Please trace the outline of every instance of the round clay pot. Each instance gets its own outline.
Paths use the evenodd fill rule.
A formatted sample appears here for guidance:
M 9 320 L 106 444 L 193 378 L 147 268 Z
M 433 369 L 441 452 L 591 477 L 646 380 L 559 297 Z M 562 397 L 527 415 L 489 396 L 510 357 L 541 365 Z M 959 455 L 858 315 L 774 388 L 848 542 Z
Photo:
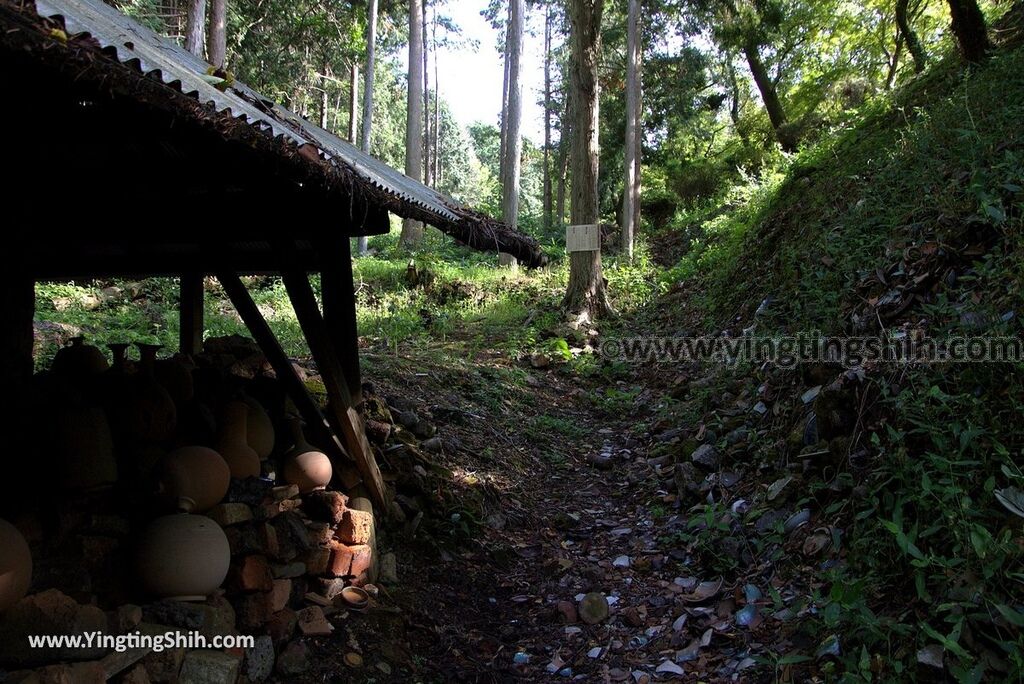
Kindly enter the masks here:
M 178 513 L 157 518 L 146 529 L 137 548 L 137 567 L 142 585 L 148 592 L 160 597 L 186 601 L 193 600 L 200 601 L 216 591 L 227 575 L 230 564 L 230 547 L 224 531 L 212 520 L 203 516 L 186 513 Z
M 194 397 L 194 383 L 192 373 L 194 366 L 191 360 L 188 356 L 177 354 L 173 358 L 156 361 L 154 365 L 154 372 L 156 380 L 165 388 L 175 403 L 179 405 L 190 400 Z
M 262 405 L 254 398 L 244 395 L 241 400 L 247 407 L 247 443 L 254 449 L 261 460 L 268 458 L 273 450 L 275 442 L 275 432 L 272 420 Z
M 244 403 L 238 401 L 228 402 L 224 409 L 224 418 L 218 438 L 217 449 L 227 463 L 230 469 L 231 477 L 241 479 L 249 477 L 258 477 L 261 472 L 260 458 L 257 453 L 247 442 L 247 424 L 248 406 Z
M 94 377 L 108 370 L 108 363 L 106 357 L 97 347 L 85 344 L 83 337 L 76 337 L 71 340 L 71 345 L 60 349 L 55 356 L 52 366 L 53 372 L 59 376 L 76 381 L 86 380 Z
M 117 481 L 118 472 L 110 429 L 102 408 L 69 403 L 60 406 L 54 411 L 51 424 L 55 453 L 58 457 L 56 478 L 61 488 L 67 491 L 85 491 L 113 485 Z
M 0 612 L 4 611 L 19 601 L 27 593 L 31 580 L 33 565 L 29 547 L 24 537 L 16 527 L 7 521 L 0 519 Z
M 212 449 L 201 446 L 186 446 L 171 451 L 160 461 L 157 467 L 158 494 L 174 503 L 183 498 L 194 502 L 193 511 L 203 512 L 218 504 L 225 496 L 229 488 L 231 473 L 227 463 L 221 455 Z
M 330 482 L 333 473 L 331 461 L 327 455 L 315 447 L 308 444 L 303 433 L 299 419 L 292 416 L 289 422 L 295 444 L 285 457 L 283 473 L 286 482 L 297 485 L 301 493 L 305 493 L 324 488 Z

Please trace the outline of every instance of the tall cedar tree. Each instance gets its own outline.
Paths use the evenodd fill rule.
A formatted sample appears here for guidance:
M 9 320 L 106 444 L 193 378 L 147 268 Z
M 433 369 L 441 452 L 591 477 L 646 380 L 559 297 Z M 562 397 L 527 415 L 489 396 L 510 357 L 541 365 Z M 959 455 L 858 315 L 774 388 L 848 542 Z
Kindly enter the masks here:
M 424 83 L 423 62 L 423 15 L 422 0 L 409 0 L 409 41 L 407 106 L 406 149 L 405 175 L 419 182 L 422 178 L 423 166 L 422 150 L 423 136 L 423 87 Z M 410 249 L 418 246 L 423 237 L 423 226 L 421 222 L 410 219 L 404 219 L 400 242 L 404 248 Z
M 601 51 L 601 22 L 605 0 L 568 0 L 571 44 L 570 85 L 571 110 L 573 118 L 570 151 L 572 182 L 570 215 L 573 226 L 599 224 L 598 186 L 599 170 L 599 88 L 598 73 Z M 590 320 L 612 313 L 602 272 L 601 251 L 571 253 L 569 282 L 563 305 L 568 312 Z

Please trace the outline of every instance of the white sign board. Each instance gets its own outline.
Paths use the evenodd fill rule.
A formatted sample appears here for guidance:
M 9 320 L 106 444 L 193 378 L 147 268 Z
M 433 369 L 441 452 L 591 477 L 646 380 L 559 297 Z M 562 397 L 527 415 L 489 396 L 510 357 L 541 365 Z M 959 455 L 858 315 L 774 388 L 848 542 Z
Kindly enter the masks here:
M 600 225 L 575 225 L 567 226 L 566 233 L 566 244 L 568 253 L 577 252 L 600 251 L 601 243 L 601 236 Z

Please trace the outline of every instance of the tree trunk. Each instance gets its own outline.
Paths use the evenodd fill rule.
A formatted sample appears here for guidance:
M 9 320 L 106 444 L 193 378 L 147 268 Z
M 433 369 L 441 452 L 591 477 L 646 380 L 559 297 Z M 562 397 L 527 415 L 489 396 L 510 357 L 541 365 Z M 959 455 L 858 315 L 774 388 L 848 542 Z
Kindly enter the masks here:
M 367 56 L 364 77 L 363 108 L 360 148 L 364 153 L 369 154 L 371 149 L 372 126 L 374 107 L 375 44 L 376 40 L 378 0 L 369 0 L 368 6 L 367 49 Z M 362 236 L 357 239 L 357 251 L 359 255 L 365 255 L 368 250 L 368 240 L 366 236 Z
M 508 107 L 509 85 L 509 58 L 508 53 L 510 38 L 511 24 L 507 23 L 504 49 L 503 64 L 503 75 L 502 98 L 500 119 L 499 150 L 499 185 L 504 187 L 505 160 L 507 149 L 507 118 L 506 114 Z
M 553 192 L 551 160 L 551 63 L 552 59 L 551 48 L 552 44 L 551 21 L 552 6 L 550 0 L 545 7 L 544 44 L 544 125 L 543 178 L 543 212 L 542 224 L 545 232 L 550 231 L 552 226 Z
M 797 147 L 796 142 L 786 131 L 787 118 L 776 88 L 761 58 L 758 46 L 751 37 L 744 42 L 743 50 L 753 78 L 761 95 L 772 126 L 778 140 L 783 149 L 788 152 L 795 152 Z
M 525 15 L 525 0 L 509 0 L 509 23 L 508 42 L 506 46 L 506 60 L 508 64 L 508 100 L 503 119 L 506 123 L 506 141 L 502 190 L 502 221 L 514 230 L 518 223 L 519 197 L 519 188 L 521 169 L 522 139 L 521 135 L 522 99 L 521 69 Z M 515 266 L 516 262 L 513 256 L 504 253 L 499 255 L 500 265 Z
M 569 157 L 568 150 L 571 137 L 571 118 L 569 114 L 568 94 L 566 93 L 562 108 L 560 137 L 559 141 L 557 166 L 558 170 L 558 182 L 555 211 L 557 218 L 557 224 L 559 228 L 564 227 L 566 214 L 565 207 L 567 178 L 568 174 L 568 161 Z
M 205 53 L 206 19 L 206 0 L 190 0 L 186 21 L 185 50 L 202 59 Z
M 916 73 L 921 73 L 925 70 L 927 62 L 927 56 L 918 36 L 911 26 L 908 8 L 909 0 L 896 0 L 896 22 L 905 44 L 913 59 Z M 898 64 L 898 59 L 893 61 Z
M 440 132 L 441 128 L 440 105 L 439 72 L 439 67 L 437 45 L 437 13 L 435 8 L 432 24 L 432 39 L 434 47 L 434 113 L 432 130 L 433 134 L 432 148 L 433 152 L 433 166 L 432 175 L 434 187 L 438 186 L 441 181 L 441 151 Z
M 900 65 L 905 39 L 901 32 L 897 38 L 896 45 L 891 58 L 885 86 L 886 90 L 891 90 L 895 82 L 895 79 Z
M 357 144 L 358 132 L 358 90 L 359 72 L 357 63 L 353 62 L 351 66 L 349 108 L 349 124 L 348 139 L 353 145 Z
M 432 186 L 431 171 L 432 167 L 431 158 L 431 133 L 429 61 L 428 63 L 429 45 L 427 39 L 427 7 L 430 0 L 422 0 L 422 10 L 421 17 L 423 41 L 423 49 L 422 53 L 424 86 L 423 93 L 424 126 L 423 147 L 423 154 L 424 168 L 423 177 L 425 185 Z
M 329 99 L 327 88 L 327 80 L 322 78 L 322 85 L 320 91 L 319 122 L 319 127 L 327 131 L 328 123 Z
M 599 224 L 598 188 L 599 168 L 599 89 L 598 72 L 601 48 L 601 22 L 604 0 L 568 0 L 571 42 L 570 75 L 570 95 L 574 123 L 570 146 L 572 181 L 570 220 L 573 225 Z M 570 256 L 569 283 L 563 305 L 571 314 L 578 315 L 580 320 L 592 320 L 612 312 L 603 278 L 600 249 L 589 252 L 573 252 Z
M 226 34 L 227 0 L 210 0 L 210 18 L 208 28 L 207 53 L 207 61 L 215 67 L 223 69 L 226 58 Z
M 637 163 L 637 133 L 640 103 L 638 90 L 639 24 L 639 0 L 629 0 L 628 9 L 626 87 L 626 120 L 624 142 L 624 184 L 622 222 L 622 253 L 632 261 L 634 246 L 636 207 L 639 202 Z
M 952 18 L 952 30 L 957 40 L 963 58 L 970 63 L 979 63 L 984 61 L 987 56 L 990 47 L 985 18 L 976 0 L 948 0 Z
M 421 181 L 423 168 L 422 146 L 423 128 L 423 63 L 422 0 L 409 0 L 409 38 L 406 145 L 406 175 L 417 181 Z M 400 244 L 408 250 L 418 246 L 423 236 L 423 223 L 410 219 L 404 219 Z

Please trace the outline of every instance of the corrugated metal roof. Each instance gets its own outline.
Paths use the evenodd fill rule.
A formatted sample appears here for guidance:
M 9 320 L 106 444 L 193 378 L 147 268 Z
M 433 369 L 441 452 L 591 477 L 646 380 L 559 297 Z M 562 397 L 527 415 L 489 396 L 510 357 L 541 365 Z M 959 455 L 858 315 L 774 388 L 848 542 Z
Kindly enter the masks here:
M 362 180 L 405 202 L 415 205 L 421 209 L 416 218 L 424 218 L 423 211 L 435 219 L 427 221 L 439 227 L 453 223 L 463 224 L 469 220 L 468 211 L 456 206 L 451 199 L 362 152 L 354 146 L 265 98 L 244 84 L 237 82 L 222 92 L 203 79 L 209 65 L 171 41 L 155 33 L 99 0 L 35 0 L 36 11 L 41 17 L 62 19 L 68 34 L 88 33 L 104 48 L 115 50 L 119 61 L 126 64 L 136 60 L 142 73 L 159 76 L 165 84 L 179 84 L 183 93 L 215 108 L 216 112 L 227 113 L 277 137 L 281 137 L 297 145 L 311 144 L 319 148 L 327 162 L 348 167 Z

